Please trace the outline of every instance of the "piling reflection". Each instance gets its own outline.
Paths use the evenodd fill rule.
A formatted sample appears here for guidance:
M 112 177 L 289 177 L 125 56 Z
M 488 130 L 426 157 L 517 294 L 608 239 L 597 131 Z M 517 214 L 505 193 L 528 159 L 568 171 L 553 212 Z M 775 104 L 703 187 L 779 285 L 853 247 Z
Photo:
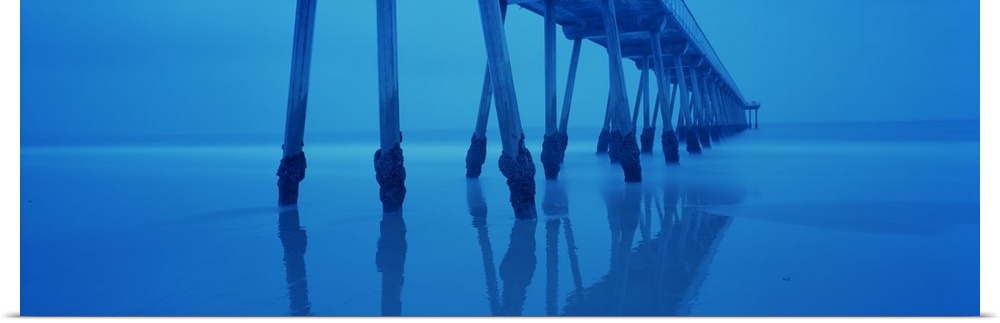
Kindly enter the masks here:
M 491 314 L 496 316 L 502 313 L 500 308 L 498 286 L 492 249 L 486 224 L 487 208 L 481 187 L 478 178 L 474 178 L 466 180 L 467 192 L 467 201 L 472 219 L 472 226 L 477 230 L 477 240 L 481 250 L 488 301 Z
M 637 315 L 646 316 L 687 315 L 705 276 L 708 264 L 725 229 L 730 223 L 730 218 L 711 215 L 700 211 L 699 206 L 738 203 L 745 197 L 742 188 L 725 182 L 682 182 L 675 177 L 659 188 L 637 183 L 607 183 L 603 189 L 603 196 L 607 206 L 609 227 L 611 231 L 611 254 L 608 274 L 595 283 L 569 295 L 562 314 L 574 316 Z M 637 230 L 640 238 L 633 248 Z
M 486 223 L 487 208 L 478 179 L 467 179 L 467 199 L 473 226 L 477 231 L 477 239 L 481 250 L 487 293 L 491 314 L 495 316 L 514 316 L 523 315 L 523 310 L 527 289 L 530 284 L 536 266 L 535 253 L 536 246 L 535 235 L 537 219 L 524 220 L 516 219 L 511 231 L 510 240 L 507 251 L 499 266 L 499 276 L 503 284 L 502 295 L 498 290 L 497 273 Z
M 405 237 L 406 226 L 401 213 L 384 213 L 380 225 L 380 231 L 375 258 L 377 269 L 382 274 L 381 291 L 381 308 L 383 316 L 400 316 L 402 312 L 401 292 L 404 279 L 404 267 L 406 258 L 407 244 Z
M 661 184 L 639 183 L 623 183 L 615 179 L 602 184 L 601 191 L 607 213 L 608 226 L 611 239 L 607 273 L 586 286 L 581 273 L 565 186 L 557 181 L 547 181 L 543 204 L 544 218 L 536 220 L 515 220 L 511 232 L 508 248 L 500 264 L 496 267 L 487 224 L 487 209 L 479 179 L 467 180 L 467 202 L 481 252 L 489 306 L 491 315 L 523 315 L 529 286 L 536 267 L 536 231 L 539 221 L 544 221 L 545 257 L 544 315 L 595 316 L 651 316 L 686 315 L 697 294 L 717 245 L 730 221 L 728 217 L 716 216 L 702 211 L 707 206 L 740 203 L 746 194 L 742 187 L 727 181 L 713 181 L 701 177 L 683 180 L 675 175 Z M 572 273 L 572 285 L 563 292 L 559 291 L 559 274 L 565 272 Z M 569 268 L 559 268 L 561 247 L 567 251 Z M 584 210 L 582 214 L 589 215 L 592 210 Z
M 527 288 L 531 281 L 536 265 L 535 250 L 536 246 L 535 237 L 535 232 L 537 225 L 537 219 L 523 220 L 515 220 L 511 233 L 508 249 L 500 265 L 499 272 L 503 285 L 502 304 L 501 302 L 502 315 L 511 316 L 522 315 Z
M 543 211 L 546 216 L 545 224 L 546 234 L 546 280 L 545 301 L 546 315 L 551 316 L 558 315 L 558 265 L 559 233 L 560 225 L 562 221 L 568 213 L 568 199 L 564 188 L 561 182 L 554 180 L 547 180 L 545 193 L 543 203 Z
M 300 225 L 298 208 L 294 206 L 280 208 L 278 223 L 279 237 L 284 250 L 284 261 L 286 272 L 286 280 L 289 296 L 289 308 L 292 316 L 300 316 L 311 315 L 305 267 L 304 256 L 306 250 L 307 240 L 305 231 Z

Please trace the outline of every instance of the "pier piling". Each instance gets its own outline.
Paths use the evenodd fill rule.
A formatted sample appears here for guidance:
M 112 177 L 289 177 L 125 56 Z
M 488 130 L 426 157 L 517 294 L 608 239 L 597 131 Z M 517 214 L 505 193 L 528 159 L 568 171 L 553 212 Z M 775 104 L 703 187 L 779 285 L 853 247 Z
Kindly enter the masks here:
M 602 10 L 609 57 L 610 79 L 611 92 L 610 99 L 613 108 L 611 122 L 612 126 L 611 137 L 611 145 L 620 144 L 620 151 L 616 156 L 620 161 L 626 182 L 641 182 L 641 166 L 639 160 L 639 149 L 635 135 L 634 126 L 630 121 L 624 80 L 621 51 L 614 0 L 605 0 Z M 609 155 L 615 156 L 609 150 Z
M 298 200 L 299 184 L 305 177 L 306 159 L 303 151 L 304 141 L 304 131 L 308 93 L 312 43 L 316 8 L 316 0 L 298 0 L 297 5 L 293 41 L 293 50 L 286 120 L 283 149 L 283 156 L 276 174 L 279 178 L 277 184 L 279 191 L 279 205 L 296 205 Z
M 540 156 L 543 166 L 544 173 L 546 179 L 557 179 L 567 143 L 567 137 L 565 133 L 560 133 L 557 122 L 556 79 L 556 28 L 554 4 L 556 0 L 545 0 L 546 13 L 544 18 L 545 98 L 545 133 L 543 139 L 543 148 Z
M 524 135 L 520 121 L 516 97 L 499 2 L 495 0 L 479 0 L 480 13 L 494 94 L 498 122 L 503 150 L 498 162 L 501 172 L 506 178 L 511 195 L 510 199 L 515 215 L 519 219 L 533 219 L 537 217 L 535 206 L 535 184 L 534 179 L 535 167 L 530 153 L 524 144 Z
M 486 134 L 490 111 L 491 100 L 493 97 L 493 86 L 490 73 L 489 61 L 485 68 L 483 84 L 475 131 L 472 136 L 469 149 L 467 150 L 466 161 L 466 178 L 477 178 L 481 175 L 482 168 L 486 158 L 486 145 L 487 141 Z M 508 5 L 506 0 L 500 0 L 501 23 L 505 22 L 506 14 Z
M 405 181 L 406 175 L 402 150 L 400 146 L 402 138 L 400 130 L 398 89 L 398 68 L 396 38 L 396 9 L 395 0 L 377 0 L 378 66 L 379 92 L 380 138 L 380 148 L 374 153 L 374 166 L 376 173 L 376 179 L 380 186 L 380 199 L 383 205 L 383 212 L 399 212 L 406 194 Z

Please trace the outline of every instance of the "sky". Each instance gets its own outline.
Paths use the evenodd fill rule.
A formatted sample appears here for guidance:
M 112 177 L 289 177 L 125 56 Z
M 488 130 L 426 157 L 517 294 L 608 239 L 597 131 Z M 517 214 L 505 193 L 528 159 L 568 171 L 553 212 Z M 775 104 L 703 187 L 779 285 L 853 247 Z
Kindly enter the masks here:
M 258 0 L 171 1 L 153 0 L 34 0 L 20 3 L 20 133 L 23 144 L 42 139 L 102 136 L 281 133 L 284 129 L 296 1 Z M 760 123 L 797 122 L 970 119 L 979 118 L 979 2 L 967 0 L 690 0 L 687 5 L 747 101 L 761 101 Z M 474 129 L 485 65 L 485 48 L 476 0 L 397 1 L 401 130 Z M 306 129 L 307 133 L 375 130 L 378 126 L 378 96 L 375 6 L 370 0 L 320 0 L 317 9 Z M 542 17 L 515 6 L 508 14 L 506 31 L 520 113 L 525 130 L 543 128 L 544 83 Z M 606 49 L 586 41 L 582 49 L 569 126 L 600 127 L 609 84 Z M 557 34 L 558 102 L 562 104 L 572 42 L 563 36 L 560 28 Z M 633 101 L 640 72 L 629 62 L 625 63 L 628 98 Z

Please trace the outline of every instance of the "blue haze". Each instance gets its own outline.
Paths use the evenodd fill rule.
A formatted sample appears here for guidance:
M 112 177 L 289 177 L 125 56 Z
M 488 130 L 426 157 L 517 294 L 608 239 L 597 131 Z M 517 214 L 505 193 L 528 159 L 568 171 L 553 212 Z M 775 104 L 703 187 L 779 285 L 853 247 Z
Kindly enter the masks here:
M 114 135 L 282 133 L 290 64 L 294 1 L 214 1 L 40 0 L 25 2 L 21 9 L 21 135 L 27 144 L 40 139 Z M 978 117 L 978 2 L 965 0 L 792 1 L 788 0 L 739 1 L 703 0 L 687 4 L 747 100 L 763 101 L 762 117 L 768 122 L 971 119 Z M 472 129 L 486 57 L 475 1 L 434 0 L 430 1 L 401 1 L 398 5 L 401 130 Z M 377 127 L 377 75 L 374 3 L 368 1 L 319 1 L 316 23 L 306 141 L 312 133 L 367 130 Z M 510 12 L 506 26 L 521 115 L 526 129 L 542 127 L 543 79 L 541 17 L 515 6 Z M 570 125 L 593 126 L 601 124 L 607 92 L 606 52 L 594 44 L 584 43 Z M 558 48 L 560 101 L 572 43 L 559 34 Z M 626 69 L 629 92 L 635 92 L 639 73 L 632 67 Z
M 486 55 L 475 0 L 398 1 L 401 118 L 409 188 L 401 218 L 383 218 L 370 157 L 378 145 L 378 101 L 374 2 L 356 0 L 324 0 L 318 4 L 305 149 L 310 161 L 297 210 L 277 209 L 275 184 L 288 92 L 294 1 L 236 0 L 201 1 L 39 0 L 20 3 L 20 315 L 29 315 L 411 315 L 979 315 L 980 263 L 979 10 L 976 1 L 692 0 L 687 4 L 746 98 L 763 102 L 760 128 L 720 142 L 697 157 L 682 152 L 680 167 L 666 167 L 661 151 L 643 157 L 644 183 L 624 185 L 619 167 L 592 153 L 607 96 L 607 52 L 591 43 L 584 43 L 570 121 L 569 150 L 558 183 L 536 175 L 539 220 L 515 222 L 503 178 L 495 165 L 500 144 L 492 139 L 482 177 L 474 182 L 464 179 L 464 154 L 474 125 Z M 512 6 L 505 26 L 527 143 L 539 164 L 543 118 L 542 17 Z M 560 104 L 571 43 L 562 38 L 558 43 Z M 630 101 L 640 73 L 625 64 Z M 566 247 L 572 230 L 575 255 Z

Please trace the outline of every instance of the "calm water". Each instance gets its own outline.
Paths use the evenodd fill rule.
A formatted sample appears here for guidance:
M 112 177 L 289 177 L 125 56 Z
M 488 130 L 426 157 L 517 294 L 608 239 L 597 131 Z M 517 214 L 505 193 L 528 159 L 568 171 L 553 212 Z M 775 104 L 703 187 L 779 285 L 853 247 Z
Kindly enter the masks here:
M 570 147 L 558 181 L 545 181 L 540 171 L 540 132 L 528 133 L 528 144 L 538 165 L 537 221 L 515 220 L 504 179 L 495 165 L 500 146 L 493 141 L 481 179 L 463 178 L 468 132 L 408 132 L 404 142 L 408 190 L 402 216 L 382 215 L 371 159 L 378 140 L 373 134 L 354 134 L 338 141 L 307 133 L 308 167 L 297 208 L 278 209 L 275 171 L 280 157 L 280 135 L 257 140 L 225 141 L 194 138 L 114 138 L 60 145 L 21 145 L 21 315 L 258 316 L 309 315 L 323 316 L 646 315 L 979 315 L 979 120 L 963 122 L 859 124 L 770 125 L 718 142 L 698 157 L 682 152 L 681 166 L 666 166 L 660 151 L 642 158 L 644 182 L 625 185 L 620 168 L 593 152 L 597 129 L 570 130 Z

